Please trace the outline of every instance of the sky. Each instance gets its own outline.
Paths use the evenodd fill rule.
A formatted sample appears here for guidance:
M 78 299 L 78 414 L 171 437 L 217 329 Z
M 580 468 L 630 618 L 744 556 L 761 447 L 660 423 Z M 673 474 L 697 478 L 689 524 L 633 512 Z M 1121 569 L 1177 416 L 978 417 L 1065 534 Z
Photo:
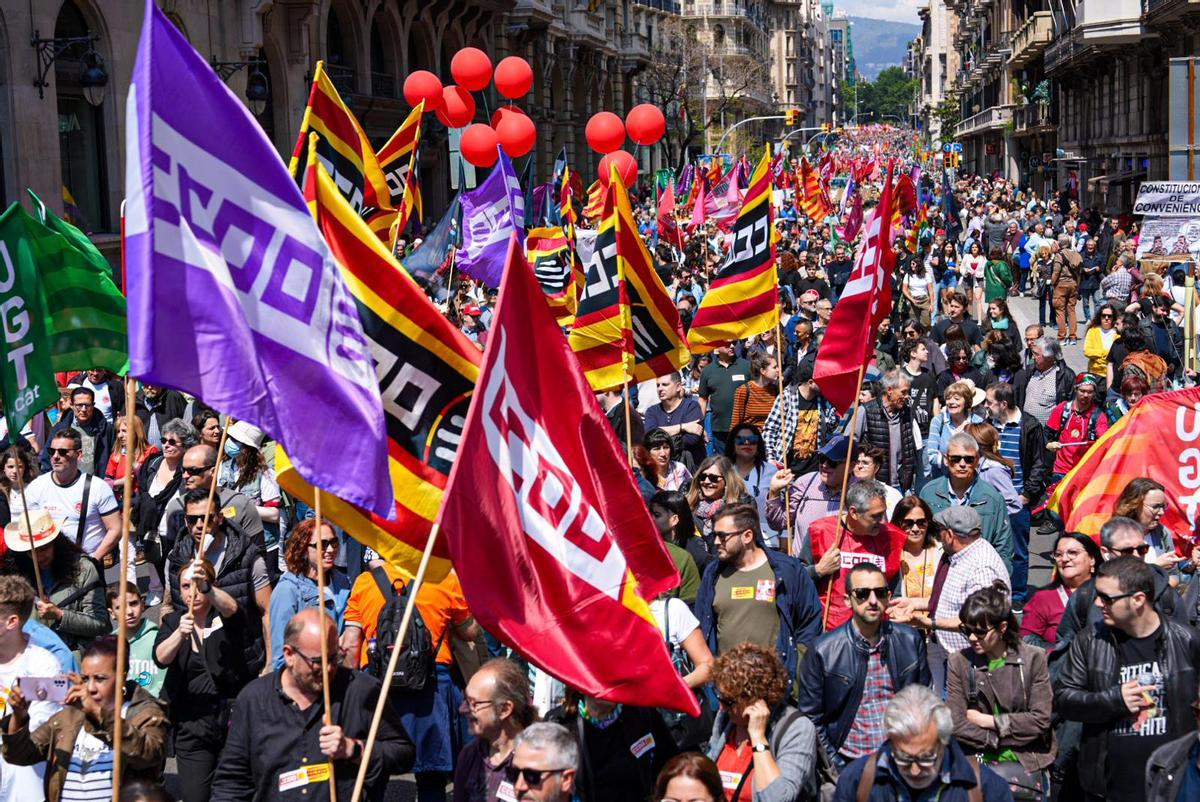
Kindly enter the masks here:
M 919 20 L 917 13 L 918 6 L 925 4 L 919 0 L 836 0 L 835 9 L 845 12 L 849 16 L 856 16 L 904 22 L 916 24 Z

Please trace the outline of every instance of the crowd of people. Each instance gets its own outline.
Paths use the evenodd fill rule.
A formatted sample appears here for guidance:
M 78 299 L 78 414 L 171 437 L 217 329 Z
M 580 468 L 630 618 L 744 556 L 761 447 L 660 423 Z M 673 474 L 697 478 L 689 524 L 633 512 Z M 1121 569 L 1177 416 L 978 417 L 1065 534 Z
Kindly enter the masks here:
M 557 684 L 477 625 L 455 575 L 419 587 L 400 663 L 369 756 L 365 745 L 410 585 L 403 573 L 278 487 L 273 444 L 259 430 L 168 388 L 142 385 L 127 410 L 124 380 L 100 369 L 61 377 L 62 403 L 6 439 L 0 493 L 0 801 L 107 799 L 113 784 L 115 737 L 119 729 L 124 799 L 265 800 L 349 798 L 365 761 L 365 799 L 384 799 L 390 778 L 412 772 L 419 801 L 748 802 L 939 800 L 1200 800 L 1200 596 L 1188 533 L 1165 529 L 1166 488 L 1148 477 L 1129 483 L 1097 538 L 1068 530 L 1045 506 L 1048 493 L 1103 433 L 1145 395 L 1192 384 L 1180 320 L 1186 305 L 1180 273 L 1136 259 L 1137 223 L 1080 208 L 1068 191 L 1044 199 L 994 176 L 914 181 L 928 221 L 912 238 L 897 230 L 893 301 L 852 412 L 839 415 L 813 380 L 817 351 L 852 270 L 857 241 L 846 210 L 815 221 L 799 210 L 785 170 L 777 226 L 780 327 L 695 357 L 685 369 L 622 393 L 597 395 L 621 441 L 633 441 L 634 476 L 682 582 L 649 605 L 675 669 L 698 699 L 701 716 L 614 703 Z M 680 253 L 660 244 L 654 256 L 686 328 L 729 247 L 724 231 L 707 222 Z M 483 347 L 497 299 L 493 289 L 444 275 L 429 289 L 470 339 Z M 838 159 L 913 157 L 912 133 L 875 126 L 829 146 Z M 1052 578 L 1040 588 L 1029 577 L 1032 532 L 1052 545 Z M 130 567 L 117 577 L 126 478 L 132 486 Z M 1008 303 L 1019 295 L 1039 299 L 1039 322 L 1022 330 Z M 1086 371 L 1069 369 L 1062 347 L 1082 340 Z M 650 241 L 656 224 L 649 197 L 634 210 Z M 879 174 L 857 187 L 870 204 L 879 194 Z M 117 663 L 118 615 L 128 642 L 126 665 Z M 162 785 L 167 758 L 175 759 L 169 794 Z

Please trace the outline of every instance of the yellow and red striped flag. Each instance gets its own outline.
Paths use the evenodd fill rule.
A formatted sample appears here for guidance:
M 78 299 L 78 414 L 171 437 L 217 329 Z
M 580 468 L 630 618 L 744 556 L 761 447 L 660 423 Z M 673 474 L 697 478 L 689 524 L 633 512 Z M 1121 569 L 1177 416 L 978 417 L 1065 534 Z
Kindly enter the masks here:
M 583 277 L 582 267 L 575 255 L 570 239 L 561 226 L 529 229 L 525 242 L 527 258 L 559 326 L 568 327 L 574 323 Z
M 778 325 L 778 278 L 775 266 L 775 247 L 770 234 L 773 218 L 771 199 L 770 152 L 768 148 L 752 174 L 747 192 L 735 224 L 733 244 L 726 263 L 713 277 L 709 291 L 704 295 L 687 336 L 688 345 L 693 353 L 707 352 L 725 343 L 768 331 Z
M 605 189 L 598 179 L 587 189 L 587 199 L 582 216 L 586 219 L 593 219 L 598 217 L 604 212 Z
M 419 221 L 423 215 L 423 201 L 417 177 L 416 167 L 425 101 L 421 101 L 377 154 L 377 160 L 388 184 L 391 210 L 380 210 L 364 216 L 372 230 L 383 240 L 389 242 L 394 248 L 395 239 L 402 234 L 414 210 Z
M 1147 395 L 1101 436 L 1055 487 L 1046 507 L 1062 516 L 1067 531 L 1078 531 L 1096 538 L 1103 523 L 1112 517 L 1118 497 L 1129 482 L 1137 478 L 1150 478 L 1164 485 L 1167 507 L 1162 519 L 1163 526 L 1176 534 L 1176 543 L 1186 539 L 1184 556 L 1188 556 L 1196 541 L 1196 493 L 1200 486 L 1200 457 L 1195 449 L 1200 433 L 1200 387 Z
M 802 156 L 801 163 L 801 186 L 802 194 L 800 202 L 801 209 L 805 215 L 815 221 L 822 221 L 832 212 L 826 197 L 820 186 L 820 179 L 815 169 Z

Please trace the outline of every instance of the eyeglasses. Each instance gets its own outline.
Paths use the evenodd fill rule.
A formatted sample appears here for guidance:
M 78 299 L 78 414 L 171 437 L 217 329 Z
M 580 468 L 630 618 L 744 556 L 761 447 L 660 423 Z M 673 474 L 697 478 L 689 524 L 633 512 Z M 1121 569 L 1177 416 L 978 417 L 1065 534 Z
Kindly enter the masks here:
M 478 710 L 488 706 L 496 704 L 496 700 L 473 700 L 464 696 L 462 703 L 462 706 L 467 708 L 473 713 L 478 712 Z
M 931 755 L 925 755 L 911 756 L 898 751 L 894 750 L 892 756 L 894 762 L 900 767 L 910 767 L 915 764 L 923 769 L 929 769 L 935 767 L 941 759 L 941 749 Z
M 1104 606 L 1110 606 L 1116 602 L 1132 596 L 1137 592 L 1132 592 L 1113 595 L 1110 595 L 1096 589 L 1096 597 Z
M 1166 507 L 1166 503 L 1158 503 L 1156 504 L 1149 504 L 1143 505 L 1148 509 L 1152 511 L 1159 512 L 1165 511 Z
M 326 539 L 321 541 L 321 549 L 324 551 L 333 550 L 337 550 L 339 544 L 338 539 L 334 538 L 332 539 Z M 317 544 L 313 543 L 308 543 L 308 549 L 317 549 Z
M 1075 550 L 1077 551 L 1061 552 L 1057 552 L 1052 555 L 1052 558 L 1056 561 L 1062 561 L 1073 560 L 1085 554 L 1085 551 L 1081 550 Z
M 94 407 L 93 403 L 84 402 L 82 403 L 72 403 L 72 406 L 76 409 L 89 409 Z
M 927 527 L 929 522 L 927 518 L 921 517 L 923 518 L 911 519 L 903 519 L 901 523 L 902 527 L 906 529 L 917 528 L 923 528 Z
M 199 476 L 211 470 L 213 466 L 184 466 L 182 469 L 183 473 L 189 476 Z
M 1144 543 L 1139 545 L 1123 548 L 1113 548 L 1109 550 L 1120 556 L 1131 556 L 1135 554 L 1140 557 L 1144 557 L 1148 553 L 1150 546 Z
M 730 709 L 738 702 L 737 698 L 719 693 L 717 695 L 717 699 L 720 705 L 725 708 Z
M 879 601 L 885 601 L 889 599 L 891 594 L 887 587 L 867 587 L 863 588 L 853 588 L 850 592 L 854 599 L 860 602 L 866 602 L 873 594 Z
M 52 448 L 47 449 L 52 456 L 69 457 L 76 452 L 74 448 Z
M 184 516 L 185 517 L 185 521 L 188 526 L 193 526 L 198 523 L 201 523 L 206 516 L 202 514 L 194 515 L 189 514 Z
M 315 657 L 307 655 L 297 649 L 289 646 L 293 653 L 308 663 L 313 670 L 320 670 L 321 664 L 321 659 L 320 655 Z M 336 664 L 341 662 L 345 655 L 347 650 L 342 648 L 337 648 L 328 655 L 328 663 L 331 668 L 336 666 Z
M 740 435 L 735 438 L 735 443 L 738 445 L 746 445 L 757 444 L 761 439 L 756 435 Z
M 564 772 L 568 770 L 567 768 L 557 769 L 537 769 L 518 767 L 510 765 L 504 769 L 507 782 L 515 784 L 518 777 L 522 778 L 527 786 L 531 788 L 539 787 L 547 776 Z
M 978 639 L 983 639 L 987 634 L 993 630 L 993 627 L 976 628 L 965 624 L 960 624 L 958 628 L 961 635 L 968 638 L 973 635 Z
M 968 465 L 976 463 L 976 457 L 973 455 L 965 455 L 958 454 L 954 455 L 947 455 L 947 460 L 953 464 L 964 463 Z
M 699 476 L 698 481 L 702 484 L 716 484 L 723 481 L 724 477 L 719 474 L 710 474 L 706 473 Z

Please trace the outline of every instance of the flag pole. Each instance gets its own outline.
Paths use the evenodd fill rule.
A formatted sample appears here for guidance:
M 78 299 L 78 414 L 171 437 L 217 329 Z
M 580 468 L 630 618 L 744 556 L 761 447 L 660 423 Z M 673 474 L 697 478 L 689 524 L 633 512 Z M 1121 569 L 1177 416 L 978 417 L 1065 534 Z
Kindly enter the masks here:
M 324 705 L 323 718 L 325 727 L 332 726 L 331 699 L 329 676 L 329 650 L 325 627 L 325 590 L 324 549 L 322 533 L 322 513 L 321 504 L 322 492 L 319 487 L 314 487 L 315 534 L 317 542 L 316 552 L 318 604 L 321 615 L 321 649 L 320 653 L 323 699 Z M 336 802 L 337 797 L 334 761 L 331 759 L 329 763 L 330 770 L 328 779 L 331 802 Z
M 124 705 L 125 689 L 128 671 L 126 667 L 128 647 L 126 611 L 127 594 L 123 591 L 129 557 L 129 536 L 131 525 L 133 485 L 133 465 L 128 447 L 132 434 L 132 427 L 128 422 L 128 417 L 133 414 L 136 402 L 133 377 L 126 375 L 125 380 L 125 412 L 127 419 L 126 465 L 123 486 L 121 539 L 119 544 L 118 587 L 121 591 L 117 596 L 116 610 L 118 621 L 116 698 L 114 707 L 112 797 L 113 802 L 119 802 L 121 787 L 123 729 L 122 710 Z M 35 561 L 35 574 L 41 573 Z
M 400 624 L 395 645 L 389 658 L 388 664 L 381 681 L 378 698 L 367 738 L 363 748 L 351 802 L 358 802 L 362 793 L 369 764 L 383 712 L 388 704 L 388 695 L 394 673 L 414 609 L 416 599 L 424 578 L 440 529 L 440 524 L 436 521 L 432 527 L 415 576 L 409 586 L 409 597 Z
M 778 397 L 781 401 L 784 392 L 783 379 L 782 319 L 781 304 L 777 304 L 777 321 L 776 332 Z M 790 554 L 790 543 L 792 536 L 792 524 L 790 512 L 789 484 L 783 488 L 783 493 L 785 516 L 785 530 L 783 548 L 784 554 Z M 787 450 L 785 446 L 782 450 L 786 460 Z
M 623 386 L 623 400 L 625 424 L 625 436 L 628 462 L 632 468 L 635 465 L 632 448 L 631 413 L 629 387 L 628 378 Z
M 25 495 L 25 486 L 22 467 L 18 466 L 17 482 L 23 510 L 23 516 L 25 520 L 27 534 L 31 549 L 31 557 L 34 569 L 37 597 L 43 600 L 47 599 L 37 558 L 37 549 L 29 516 L 28 506 Z
M 836 536 L 833 548 L 839 549 L 845 532 L 843 521 L 844 510 L 847 491 L 853 472 L 853 467 L 851 463 L 857 427 L 857 418 L 860 406 L 861 386 L 864 378 L 866 366 L 866 358 L 859 369 L 857 385 L 850 423 L 844 473 L 836 522 Z M 836 582 L 836 575 L 830 577 L 823 604 L 822 629 L 827 629 L 830 603 L 834 586 Z M 818 559 L 814 555 L 814 561 Z

